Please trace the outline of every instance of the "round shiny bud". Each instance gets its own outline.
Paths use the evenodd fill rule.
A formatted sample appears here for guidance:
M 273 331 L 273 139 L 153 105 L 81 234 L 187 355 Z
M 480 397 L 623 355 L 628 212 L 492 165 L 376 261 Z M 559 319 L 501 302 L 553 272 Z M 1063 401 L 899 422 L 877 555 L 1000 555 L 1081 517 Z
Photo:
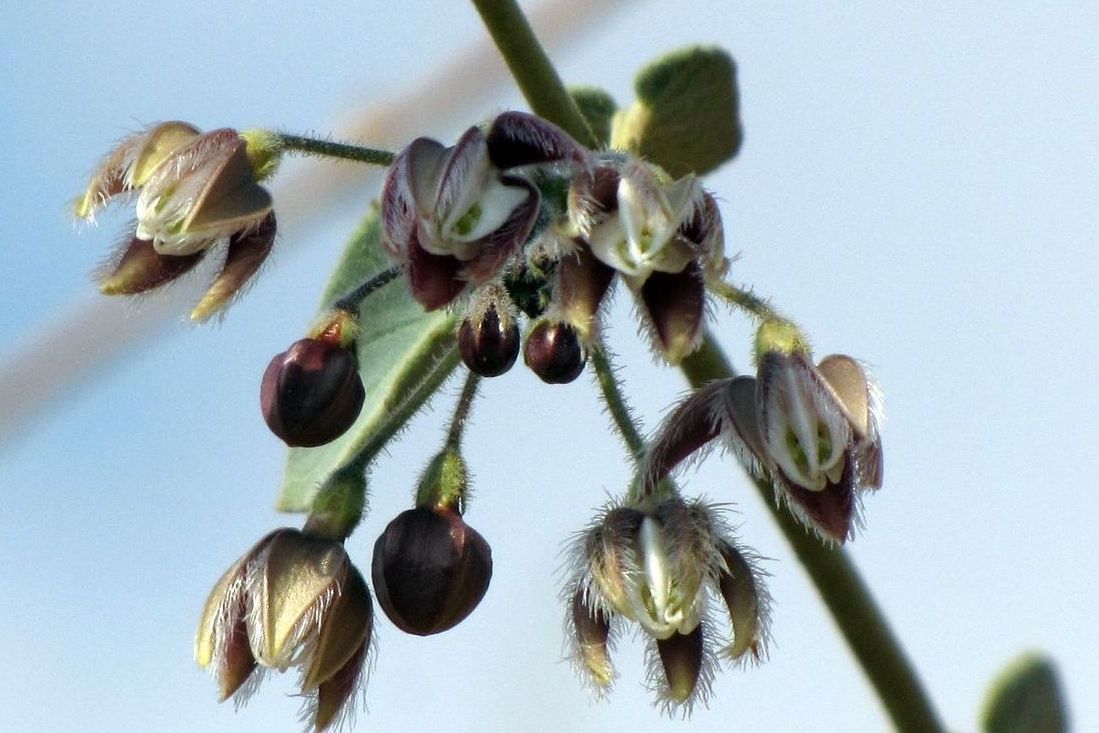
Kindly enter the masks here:
M 472 319 L 467 319 L 462 322 L 458 334 L 458 345 L 463 362 L 474 373 L 484 377 L 493 377 L 501 375 L 508 371 L 516 361 L 519 350 L 520 338 L 518 326 L 512 318 L 508 324 L 502 323 L 495 307 L 489 307 L 478 322 Z
M 303 338 L 272 359 L 263 377 L 261 388 L 261 411 L 269 429 L 290 446 L 313 447 L 328 443 L 342 435 L 357 419 L 365 397 L 364 387 L 358 373 L 357 360 L 352 351 L 324 340 Z
M 587 357 L 576 330 L 567 323 L 544 320 L 538 323 L 528 335 L 524 353 L 525 364 L 541 379 L 548 384 L 565 384 L 574 381 L 583 370 Z
M 491 548 L 481 535 L 467 525 L 459 514 L 451 509 L 418 507 L 401 513 L 388 526 L 375 543 L 372 566 L 373 583 L 379 604 L 389 619 L 406 633 L 428 635 L 448 630 L 466 618 L 474 609 L 486 593 L 492 574 Z

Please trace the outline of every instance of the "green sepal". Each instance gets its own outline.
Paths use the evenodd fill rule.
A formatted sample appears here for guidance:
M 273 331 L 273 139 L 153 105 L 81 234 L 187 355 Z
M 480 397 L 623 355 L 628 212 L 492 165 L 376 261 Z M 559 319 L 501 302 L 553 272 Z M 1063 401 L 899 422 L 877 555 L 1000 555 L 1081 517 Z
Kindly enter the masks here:
M 286 512 L 309 512 L 316 492 L 337 471 L 354 463 L 365 467 L 439 388 L 458 364 L 454 317 L 441 311 L 427 312 L 412 297 L 402 281 L 396 281 L 366 297 L 359 312 L 362 329 L 358 339 L 358 362 L 366 396 L 359 418 L 348 431 L 332 443 L 314 448 L 290 448 L 276 509 Z M 325 291 L 322 310 L 327 310 L 331 303 L 389 265 L 380 245 L 380 220 L 376 205 L 352 238 Z
M 585 118 L 595 138 L 596 143 L 599 148 L 607 147 L 610 143 L 611 138 L 612 120 L 618 108 L 616 103 L 609 93 L 597 87 L 582 86 L 570 88 L 569 93 Z
M 464 512 L 464 506 L 468 485 L 468 473 L 465 462 L 459 449 L 454 446 L 447 446 L 431 460 L 421 476 L 416 495 L 416 506 L 430 509 L 443 508 L 454 510 L 460 514 Z
M 642 70 L 634 83 L 638 101 L 615 116 L 611 136 L 611 147 L 632 151 L 664 168 L 674 179 L 690 173 L 705 174 L 737 155 L 743 135 L 740 119 L 735 63 L 728 53 L 718 48 L 694 46 L 666 55 Z
M 986 733 L 1061 733 L 1068 730 L 1069 726 L 1067 707 L 1055 667 L 1052 661 L 1043 655 L 1031 653 L 1024 655 L 1010 664 L 995 680 L 986 699 L 982 716 L 982 730 Z

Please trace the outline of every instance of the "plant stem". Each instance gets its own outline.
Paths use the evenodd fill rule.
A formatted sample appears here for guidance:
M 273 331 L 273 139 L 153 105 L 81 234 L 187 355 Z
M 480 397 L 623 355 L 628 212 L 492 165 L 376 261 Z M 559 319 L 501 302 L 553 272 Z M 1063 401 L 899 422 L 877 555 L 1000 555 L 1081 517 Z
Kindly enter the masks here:
M 749 290 L 743 289 L 721 280 L 715 279 L 706 283 L 707 289 L 729 303 L 746 311 L 761 320 L 785 320 L 782 315 L 767 302 L 757 296 Z
M 323 140 L 282 133 L 273 133 L 283 149 L 321 157 L 329 157 L 355 161 L 373 165 L 384 166 L 390 165 L 396 156 L 388 151 Z
M 605 404 L 617 430 L 635 463 L 640 463 L 646 451 L 646 444 L 637 428 L 625 397 L 622 393 L 612 365 L 605 351 L 605 346 L 592 350 L 591 359 Z
M 482 377 L 469 371 L 461 392 L 451 420 L 445 444 L 447 448 L 458 449 L 460 445 L 466 423 Z
M 403 272 L 403 268 L 399 266 L 392 266 L 376 274 L 353 290 L 340 298 L 333 304 L 333 308 L 357 312 L 362 301 L 369 295 L 395 279 Z
M 825 546 L 794 519 L 792 515 L 774 501 L 773 489 L 765 480 L 755 480 L 758 492 L 820 594 L 823 600 L 899 731 L 915 733 L 932 733 L 945 730 L 922 684 L 868 588 L 843 548 Z M 707 334 L 700 349 L 683 361 L 681 368 L 691 385 L 697 387 L 710 381 L 735 376 L 734 371 L 711 336 Z
M 826 548 L 773 501 L 772 489 L 766 483 L 756 482 L 759 492 L 817 589 L 898 730 L 906 732 L 935 733 L 944 729 L 918 677 L 858 573 L 843 548 Z M 533 111 L 561 127 L 583 144 L 591 146 L 595 139 L 575 104 L 567 92 L 515 2 L 511 0 L 472 0 Z M 732 377 L 734 373 L 720 348 L 707 336 L 701 348 L 683 362 L 680 367 L 694 387 L 715 379 Z
M 534 113 L 556 124 L 585 146 L 596 147 L 597 142 L 594 134 L 575 102 L 567 91 L 522 11 L 513 0 L 472 0 L 492 38 L 500 51 L 519 87 Z

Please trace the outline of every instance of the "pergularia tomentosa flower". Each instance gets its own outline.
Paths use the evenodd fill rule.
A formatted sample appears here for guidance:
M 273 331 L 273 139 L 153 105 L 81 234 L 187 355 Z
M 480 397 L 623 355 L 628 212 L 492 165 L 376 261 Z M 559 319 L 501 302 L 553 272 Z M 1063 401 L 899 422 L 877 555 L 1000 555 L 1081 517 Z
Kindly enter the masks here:
M 218 683 L 222 701 L 231 697 L 241 703 L 254 691 L 266 670 L 284 671 L 293 666 L 301 670 L 301 691 L 305 699 L 305 716 L 318 732 L 327 729 L 349 711 L 352 698 L 362 686 L 373 626 L 372 603 L 367 585 L 339 542 L 285 527 L 266 536 L 226 572 L 215 586 L 205 606 L 195 643 L 195 657 L 200 666 L 210 669 Z
M 692 174 L 673 181 L 655 165 L 631 156 L 610 153 L 602 155 L 590 176 L 575 175 L 570 193 L 569 215 L 576 232 L 598 260 L 620 273 L 634 293 L 645 322 L 651 327 L 658 350 L 670 363 L 677 363 L 698 346 L 705 307 L 705 281 L 722 275 L 727 268 L 721 219 L 716 203 Z
M 752 554 L 739 550 L 715 509 L 701 502 L 688 503 L 674 497 L 611 508 L 577 539 L 573 550 L 575 570 L 565 589 L 568 624 L 572 632 L 574 657 L 581 672 L 599 695 L 609 690 L 615 676 L 609 650 L 623 623 L 634 622 L 648 639 L 649 681 L 667 707 L 690 706 L 708 696 L 715 666 L 720 628 L 710 607 L 717 601 L 725 608 L 733 639 L 719 651 L 732 661 L 763 656 L 767 637 L 768 597 Z
M 116 250 L 113 263 L 104 268 L 100 289 L 107 294 L 135 294 L 159 287 L 190 270 L 209 249 L 227 243 L 226 259 L 216 279 L 192 313 L 193 320 L 204 320 L 222 310 L 256 273 L 270 252 L 277 231 L 270 194 L 257 182 L 245 139 L 236 130 L 224 129 L 203 133 L 184 122 L 163 122 L 124 139 L 104 159 L 73 209 L 77 217 L 93 223 L 99 209 L 118 197 L 136 197 L 136 226 Z

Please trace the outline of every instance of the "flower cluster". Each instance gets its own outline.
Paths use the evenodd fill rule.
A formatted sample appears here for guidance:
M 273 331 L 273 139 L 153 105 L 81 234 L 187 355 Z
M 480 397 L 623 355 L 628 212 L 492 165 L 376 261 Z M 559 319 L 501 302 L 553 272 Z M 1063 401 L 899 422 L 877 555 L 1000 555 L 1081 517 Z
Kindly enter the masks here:
M 396 157 L 382 189 L 383 247 L 405 269 L 412 295 L 429 310 L 459 304 L 464 316 L 458 329 L 463 362 L 482 377 L 502 374 L 516 361 L 520 345 L 518 318 L 521 311 L 531 319 L 524 346 L 524 362 L 547 383 L 567 383 L 578 377 L 597 338 L 600 306 L 618 273 L 636 296 L 640 312 L 664 358 L 676 364 L 698 345 L 704 313 L 706 279 L 720 277 L 726 269 L 720 216 L 714 200 L 691 174 L 673 181 L 659 167 L 628 154 L 587 150 L 552 124 L 526 113 L 509 112 L 498 115 L 486 129 L 471 127 L 452 148 L 426 138 L 416 139 Z
M 429 463 L 417 486 L 414 506 L 391 520 L 374 543 L 370 578 L 381 609 L 396 627 L 415 636 L 444 632 L 471 615 L 488 590 L 493 569 L 491 547 L 464 519 L 468 479 L 459 439 L 480 378 L 504 375 L 519 357 L 546 384 L 572 383 L 593 360 L 605 400 L 635 458 L 637 477 L 624 498 L 606 509 L 575 539 L 564 597 L 572 653 L 582 676 L 602 696 L 617 678 L 611 657 L 615 640 L 631 625 L 647 640 L 650 684 L 666 709 L 686 711 L 707 699 L 718 662 L 760 661 L 767 653 L 769 598 L 755 552 L 739 545 L 718 507 L 684 497 L 669 476 L 679 465 L 722 443 L 801 521 L 827 542 L 846 542 L 859 522 L 859 498 L 882 485 L 881 396 L 862 362 L 837 354 L 816 362 L 802 331 L 763 302 L 724 281 L 729 266 L 718 204 L 693 173 L 673 178 L 659 166 L 624 150 L 590 150 L 547 121 L 522 112 L 504 112 L 482 126 L 470 127 L 452 147 L 419 137 L 395 155 L 360 148 L 357 159 L 391 160 L 381 193 L 379 246 L 394 264 L 330 305 L 304 337 L 273 358 L 262 378 L 259 406 L 270 431 L 296 450 L 326 445 L 351 430 L 352 437 L 329 452 L 341 455 L 299 509 L 310 513 L 303 528 L 273 531 L 234 564 L 215 586 L 203 614 L 194 651 L 200 664 L 213 670 L 223 699 L 245 700 L 267 670 L 299 669 L 310 722 L 319 731 L 341 720 L 362 682 L 374 624 L 371 591 L 343 547 L 366 509 L 366 468 L 415 400 L 406 393 L 384 404 L 396 414 L 383 439 L 353 429 L 366 398 L 359 345 L 368 295 L 398 278 L 425 312 L 447 308 L 457 316 L 453 343 L 469 372 L 444 446 Z M 272 198 L 261 185 L 289 144 L 309 152 L 349 150 L 349 146 L 269 133 L 201 132 L 186 123 L 168 121 L 125 139 L 103 161 L 74 210 L 88 222 L 112 199 L 134 199 L 136 223 L 100 280 L 103 293 L 144 293 L 180 277 L 217 247 L 226 250 L 221 270 L 191 316 L 202 321 L 225 307 L 259 269 L 272 247 L 276 230 Z M 756 375 L 715 380 L 680 401 L 646 444 L 633 425 L 602 342 L 603 307 L 618 279 L 632 294 L 640 321 L 662 360 L 677 365 L 700 347 L 710 295 L 744 307 L 760 320 L 755 346 Z M 420 384 L 424 374 L 412 368 L 393 382 Z

